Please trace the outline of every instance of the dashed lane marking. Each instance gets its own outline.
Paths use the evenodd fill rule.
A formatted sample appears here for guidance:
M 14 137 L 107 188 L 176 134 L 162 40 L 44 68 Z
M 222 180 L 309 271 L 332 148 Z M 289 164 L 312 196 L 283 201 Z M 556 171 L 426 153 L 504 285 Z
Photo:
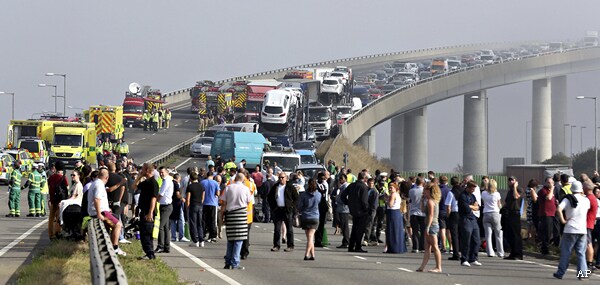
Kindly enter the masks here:
M 359 256 L 352 256 L 358 259 L 364 260 L 368 259 L 360 256 Z
M 400 270 L 407 272 L 414 272 L 414 271 L 409 269 L 403 268 L 397 268 Z
M 297 239 L 299 238 L 294 238 L 294 240 L 299 242 L 303 240 Z
M 242 284 L 238 282 L 226 275 L 220 272 L 206 263 L 178 246 L 172 243 L 171 246 L 173 248 L 179 252 L 193 261 L 193 262 L 202 267 L 207 271 L 213 274 L 218 277 L 222 280 L 231 285 L 240 285 Z
M 0 257 L 2 257 L 2 256 L 16 245 L 18 244 L 24 239 L 32 233 L 38 228 L 48 222 L 47 218 L 37 224 L 6 246 L 4 248 L 0 249 Z

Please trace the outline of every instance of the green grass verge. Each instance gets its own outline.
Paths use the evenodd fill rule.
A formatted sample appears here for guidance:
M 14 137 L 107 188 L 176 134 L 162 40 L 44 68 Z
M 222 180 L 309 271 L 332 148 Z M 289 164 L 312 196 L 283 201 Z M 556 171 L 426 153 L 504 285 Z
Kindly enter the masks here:
M 91 283 L 89 248 L 88 243 L 59 240 L 52 243 L 37 256 L 33 260 L 31 264 L 25 266 L 19 270 L 18 277 L 18 284 L 73 284 L 75 285 Z M 127 257 L 120 257 L 119 260 L 124 268 L 129 284 L 187 284 L 179 280 L 177 272 L 159 259 L 148 261 L 143 261 L 136 259 L 144 254 L 141 245 L 140 241 L 134 241 L 129 245 L 122 245 L 121 248 L 127 253 Z

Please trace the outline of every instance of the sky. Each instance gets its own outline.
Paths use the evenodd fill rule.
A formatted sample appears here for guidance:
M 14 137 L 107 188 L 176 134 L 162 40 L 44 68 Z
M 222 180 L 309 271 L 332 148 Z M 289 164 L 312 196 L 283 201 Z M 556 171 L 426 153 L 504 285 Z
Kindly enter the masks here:
M 388 0 L 368 1 L 348 0 L 344 1 L 306 0 L 301 2 L 267 0 L 245 1 L 165 1 L 145 0 L 119 1 L 32 0 L 32 1 L 0 1 L 0 91 L 15 92 L 15 119 L 28 119 L 34 113 L 54 110 L 53 88 L 38 88 L 39 83 L 56 84 L 60 96 L 63 91 L 62 77 L 45 77 L 46 72 L 67 73 L 67 105 L 75 107 L 66 111 L 71 116 L 80 108 L 98 104 L 120 104 L 130 82 L 138 82 L 167 92 L 192 86 L 196 81 L 206 79 L 216 80 L 284 67 L 346 57 L 467 43 L 531 40 L 555 41 L 582 38 L 587 30 L 600 30 L 597 14 L 600 5 L 599 1 L 514 1 L 461 0 L 453 1 L 406 1 Z M 525 156 L 525 122 L 531 119 L 531 83 L 521 83 L 488 90 L 490 114 L 490 170 L 496 171 L 502 168 L 502 157 Z M 458 164 L 462 164 L 462 97 L 430 105 L 428 120 L 429 150 L 428 167 L 437 171 L 450 171 Z M 583 135 L 584 148 L 593 147 L 593 107 L 574 100 L 577 95 L 591 96 L 600 89 L 599 71 L 568 76 L 568 122 L 577 126 L 587 125 Z M 377 151 L 379 157 L 389 157 L 389 122 L 377 127 Z M 10 96 L 0 95 L 0 126 L 7 126 L 11 114 Z M 580 151 L 580 131 L 578 127 L 573 130 L 573 152 Z M 63 110 L 62 98 L 58 98 L 59 111 Z M 1 131 L 0 139 L 5 142 L 6 132 Z

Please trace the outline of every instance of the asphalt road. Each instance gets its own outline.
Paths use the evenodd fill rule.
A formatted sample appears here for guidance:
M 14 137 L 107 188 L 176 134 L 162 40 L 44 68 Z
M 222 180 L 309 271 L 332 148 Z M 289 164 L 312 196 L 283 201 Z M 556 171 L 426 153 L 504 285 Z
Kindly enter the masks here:
M 448 255 L 443 255 L 442 265 L 444 273 L 440 274 L 413 272 L 422 262 L 422 254 L 383 254 L 383 245 L 367 247 L 368 253 L 351 253 L 335 247 L 341 244 L 341 235 L 332 235 L 334 231 L 329 222 L 327 226 L 330 244 L 328 248 L 316 248 L 316 261 L 303 261 L 306 237 L 302 229 L 294 228 L 295 251 L 291 253 L 281 252 L 271 252 L 274 226 L 270 223 L 253 223 L 250 236 L 251 244 L 249 257 L 240 263 L 246 270 L 223 270 L 226 247 L 225 236 L 216 243 L 206 243 L 204 248 L 189 247 L 187 243 L 177 242 L 173 243 L 171 253 L 159 255 L 168 265 L 176 269 L 182 279 L 200 284 L 424 284 L 563 284 L 577 281 L 575 267 L 571 266 L 569 271 L 563 280 L 557 280 L 551 274 L 556 271 L 557 262 L 528 257 L 523 261 L 506 261 L 496 257 L 491 259 L 484 253 L 480 253 L 480 261 L 484 266 L 461 267 L 458 261 L 447 261 Z M 203 167 L 205 159 L 179 157 L 173 165 L 183 174 L 186 168 L 193 165 Z M 600 280 L 600 275 L 591 276 L 591 281 Z M 435 267 L 431 259 L 426 269 Z

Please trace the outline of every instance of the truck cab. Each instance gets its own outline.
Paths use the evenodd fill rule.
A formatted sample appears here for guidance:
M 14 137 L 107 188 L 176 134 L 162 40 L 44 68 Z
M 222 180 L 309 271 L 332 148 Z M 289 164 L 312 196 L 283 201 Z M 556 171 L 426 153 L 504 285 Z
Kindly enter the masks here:
M 432 76 L 433 75 L 435 75 L 447 73 L 449 69 L 448 60 L 444 58 L 436 58 L 432 60 L 431 69 Z
M 265 162 L 268 161 L 270 166 L 274 167 L 276 163 L 279 168 L 288 175 L 289 175 L 300 165 L 301 161 L 300 155 L 295 152 L 292 148 L 284 148 L 280 151 L 268 151 L 263 153 L 261 157 L 260 165 L 265 166 Z
M 328 138 L 331 134 L 332 129 L 333 125 L 333 113 L 331 108 L 326 106 L 318 106 L 314 107 L 309 107 L 309 124 L 314 128 L 317 139 L 323 139 Z

